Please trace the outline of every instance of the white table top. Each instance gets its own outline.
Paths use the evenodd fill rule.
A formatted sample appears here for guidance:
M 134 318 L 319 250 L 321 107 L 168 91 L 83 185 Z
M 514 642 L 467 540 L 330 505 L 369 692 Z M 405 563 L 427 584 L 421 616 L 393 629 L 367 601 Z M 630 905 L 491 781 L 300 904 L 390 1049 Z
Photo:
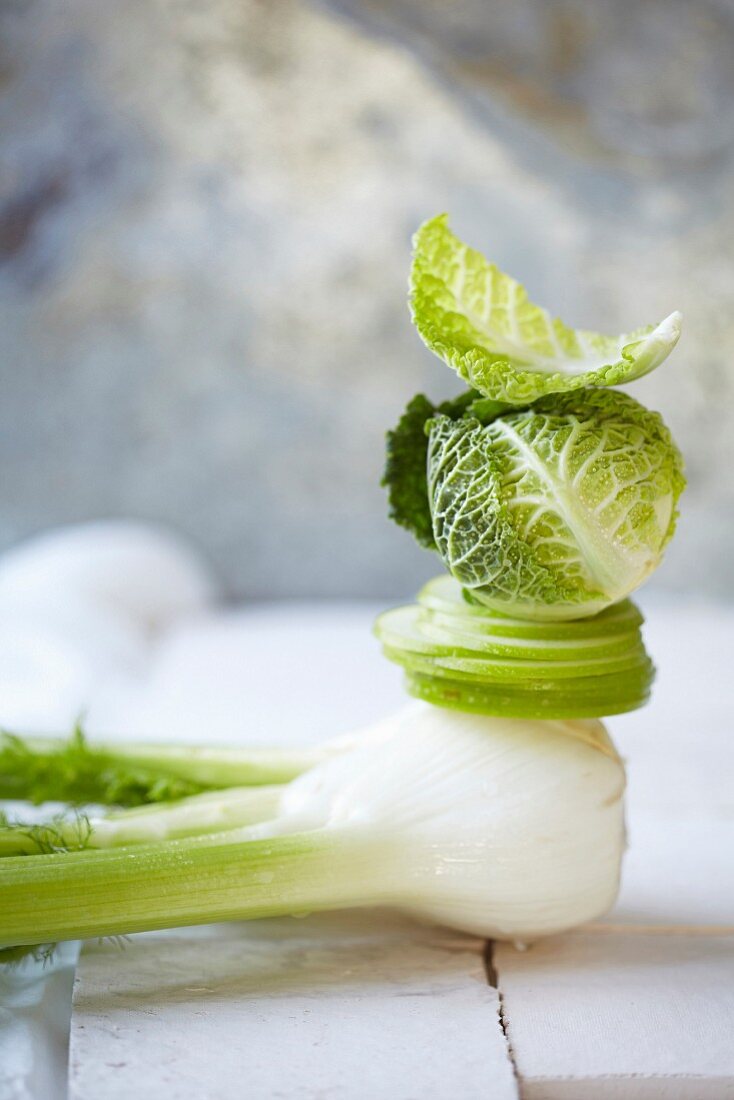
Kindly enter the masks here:
M 734 822 L 731 780 L 734 749 L 729 662 L 734 636 L 734 613 L 708 607 L 647 601 L 646 640 L 660 670 L 653 703 L 638 713 L 609 721 L 613 737 L 628 762 L 630 844 L 619 903 L 607 920 L 520 953 L 505 945 L 495 948 L 488 982 L 482 943 L 384 914 L 333 916 L 134 937 L 122 953 L 111 945 L 86 946 L 78 969 L 71 1043 L 71 1100 L 257 1097 L 411 1100 L 420 1097 L 517 1097 L 548 1098 L 734 1097 Z M 370 632 L 373 605 L 286 605 L 253 607 L 179 618 L 159 639 L 139 669 L 99 675 L 90 699 L 89 724 L 93 733 L 271 744 L 309 743 L 379 718 L 403 701 L 399 671 L 382 659 Z M 24 971 L 6 977 L 0 1026 L 0 1098 L 10 1100 L 59 1100 L 64 1094 L 64 1007 L 69 1001 L 69 962 L 43 983 Z

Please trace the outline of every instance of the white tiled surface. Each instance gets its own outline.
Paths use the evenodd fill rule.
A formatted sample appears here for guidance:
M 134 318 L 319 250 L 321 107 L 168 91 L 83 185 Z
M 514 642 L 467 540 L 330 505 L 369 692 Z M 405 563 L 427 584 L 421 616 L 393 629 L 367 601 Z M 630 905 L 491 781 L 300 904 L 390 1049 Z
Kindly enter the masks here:
M 234 1096 L 408 1100 L 421 1097 L 485 1096 L 498 1100 L 517 1094 L 512 1072 L 514 1059 L 524 1100 L 734 1098 L 731 1057 L 734 1039 L 730 990 L 734 984 L 734 801 L 731 795 L 733 754 L 730 658 L 734 648 L 734 614 L 702 606 L 648 604 L 646 639 L 661 672 L 651 706 L 609 724 L 628 765 L 630 849 L 618 908 L 598 926 L 537 945 L 524 954 L 499 946 L 494 955 L 509 1044 L 497 1016 L 497 993 L 485 982 L 479 943 L 380 916 L 311 919 L 264 924 L 137 938 L 120 956 L 109 948 L 87 947 L 79 967 L 72 1035 L 72 1100 L 109 1100 L 130 1095 L 196 1100 Z M 97 675 L 88 700 L 92 732 L 257 743 L 306 743 L 367 723 L 400 704 L 400 673 L 381 658 L 370 633 L 373 606 L 283 605 L 213 615 L 197 604 L 158 638 L 140 636 L 136 672 Z M 0 1018 L 0 1100 L 61 1100 L 64 1076 L 58 1030 L 63 1024 L 57 981 L 53 997 L 36 984 L 23 1009 Z M 56 653 L 56 672 L 63 680 L 64 664 Z M 59 696 L 70 711 L 71 692 Z
M 734 936 L 638 933 L 593 933 L 581 931 L 536 944 L 532 950 L 521 954 L 506 945 L 497 945 L 494 954 L 509 1042 L 522 1085 L 522 1100 L 710 1100 L 734 1097 Z
M 138 937 L 122 961 L 108 945 L 87 948 L 76 989 L 70 1088 L 74 1100 L 181 1100 L 261 1098 L 351 1100 L 402 1098 L 441 1100 L 456 1096 L 472 1100 L 516 1100 L 515 1082 L 499 1024 L 498 992 L 487 985 L 481 943 L 436 929 L 426 930 L 383 914 L 231 925 L 223 929 Z

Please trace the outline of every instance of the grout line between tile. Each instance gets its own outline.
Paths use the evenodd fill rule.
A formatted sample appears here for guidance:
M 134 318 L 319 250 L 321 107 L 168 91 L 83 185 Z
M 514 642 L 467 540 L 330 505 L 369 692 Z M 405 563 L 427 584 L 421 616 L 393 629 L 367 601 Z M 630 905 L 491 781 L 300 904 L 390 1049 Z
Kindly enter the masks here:
M 508 1022 L 505 1012 L 504 1000 L 499 981 L 499 976 L 494 963 L 494 941 L 487 941 L 484 950 L 484 966 L 488 984 L 496 990 L 499 1002 L 498 1017 L 498 1022 L 504 1038 L 506 1052 L 512 1071 L 515 1082 L 518 1100 L 523 1100 L 522 1084 L 509 1034 Z

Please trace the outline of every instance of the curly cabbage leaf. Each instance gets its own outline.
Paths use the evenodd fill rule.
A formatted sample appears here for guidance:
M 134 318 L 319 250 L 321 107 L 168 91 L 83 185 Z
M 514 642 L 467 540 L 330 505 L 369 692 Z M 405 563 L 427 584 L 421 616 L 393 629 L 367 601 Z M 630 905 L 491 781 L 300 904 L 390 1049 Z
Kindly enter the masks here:
M 389 503 L 389 517 L 412 533 L 420 545 L 428 549 L 436 549 L 428 497 L 427 472 L 428 437 L 426 428 L 429 421 L 439 413 L 453 420 L 469 414 L 484 424 L 510 406 L 491 401 L 470 390 L 437 406 L 421 393 L 417 395 L 409 402 L 396 427 L 386 433 L 386 463 L 381 484 L 388 489 Z
M 435 406 L 422 394 L 418 394 L 409 403 L 395 428 L 386 433 L 386 462 L 381 484 L 388 489 L 389 517 L 412 533 L 418 543 L 428 549 L 436 549 L 428 499 L 427 480 L 427 457 L 428 441 L 425 428 L 427 422 L 436 412 Z
M 587 617 L 633 592 L 660 563 L 663 550 L 673 533 L 679 496 L 685 486 L 682 459 L 661 417 L 621 392 L 598 389 L 543 398 L 530 409 L 508 413 L 485 425 L 471 418 L 454 421 L 440 414 L 429 423 L 428 490 L 436 546 L 449 572 L 484 605 L 518 617 L 557 620 Z
M 414 323 L 425 345 L 459 373 L 466 383 L 491 399 L 514 405 L 526 405 L 547 394 L 595 386 L 613 386 L 634 380 L 655 369 L 667 358 L 679 339 L 681 315 L 676 311 L 659 324 L 616 337 L 570 328 L 530 301 L 523 287 L 457 238 L 449 228 L 446 214 L 426 222 L 414 236 L 414 256 L 411 277 L 411 308 Z

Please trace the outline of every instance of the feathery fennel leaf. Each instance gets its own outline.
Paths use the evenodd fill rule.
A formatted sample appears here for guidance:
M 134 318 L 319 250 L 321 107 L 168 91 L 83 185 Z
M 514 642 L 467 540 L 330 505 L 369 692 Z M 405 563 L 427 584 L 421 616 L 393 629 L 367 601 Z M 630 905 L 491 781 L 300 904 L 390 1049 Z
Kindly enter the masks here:
M 0 732 L 0 798 L 28 800 L 36 804 L 47 801 L 60 801 L 75 804 L 96 803 L 108 805 L 133 806 L 153 802 L 179 799 L 208 789 L 208 785 L 166 774 L 164 770 L 143 766 L 115 757 L 109 750 L 89 746 L 81 729 L 77 726 L 67 741 L 26 739 L 7 732 Z
M 414 256 L 411 274 L 411 308 L 414 323 L 424 343 L 459 374 L 466 383 L 491 399 L 515 405 L 526 405 L 545 394 L 594 386 L 613 386 L 634 380 L 658 367 L 675 347 L 680 334 L 681 316 L 677 311 L 658 324 L 616 337 L 570 328 L 530 301 L 523 286 L 458 239 L 449 228 L 446 214 L 427 221 L 414 236 Z
M 36 945 L 23 945 L 0 948 L 0 965 L 13 969 L 30 960 L 36 963 L 42 964 L 44 968 L 54 959 L 59 945 L 55 942 Z
M 92 830 L 91 821 L 83 814 L 73 809 L 70 813 L 61 813 L 44 822 L 30 823 L 9 819 L 5 813 L 0 812 L 0 858 L 22 855 L 48 854 L 81 850 L 88 846 Z

